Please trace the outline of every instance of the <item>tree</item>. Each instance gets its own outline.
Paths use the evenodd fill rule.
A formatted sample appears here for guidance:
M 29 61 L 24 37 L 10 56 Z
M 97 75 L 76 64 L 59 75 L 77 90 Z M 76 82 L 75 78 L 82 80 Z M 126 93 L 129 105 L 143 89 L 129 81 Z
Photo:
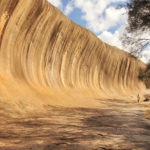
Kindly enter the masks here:
M 137 57 L 141 57 L 142 52 L 146 47 L 150 46 L 150 38 L 146 38 L 145 35 L 148 34 L 146 35 L 150 34 L 150 0 L 129 0 L 129 2 L 124 6 L 127 8 L 128 12 L 128 24 L 126 28 L 126 32 L 123 35 L 121 39 L 122 39 L 122 42 L 125 48 L 128 48 L 131 54 L 132 55 Z
M 131 55 L 139 58 L 143 56 L 142 55 L 143 49 L 144 51 L 146 47 L 150 47 L 150 7 L 150 0 L 129 0 L 125 6 L 121 6 L 126 8 L 128 13 L 128 22 L 125 33 L 122 36 L 122 42 L 124 46 L 125 47 L 129 49 Z M 149 87 L 150 89 L 150 61 L 148 65 L 147 63 L 147 69 L 139 74 L 139 79 L 143 81 L 148 89 Z M 149 36 L 146 36 L 147 35 Z
M 131 32 L 137 30 L 141 29 L 146 30 L 144 29 L 150 28 L 150 1 L 148 0 L 130 0 L 127 4 L 127 8 L 129 9 L 128 13 L 129 29 Z
M 150 64 L 148 64 L 146 70 L 145 71 L 140 73 L 139 78 L 141 80 L 144 82 L 147 88 L 150 88 Z

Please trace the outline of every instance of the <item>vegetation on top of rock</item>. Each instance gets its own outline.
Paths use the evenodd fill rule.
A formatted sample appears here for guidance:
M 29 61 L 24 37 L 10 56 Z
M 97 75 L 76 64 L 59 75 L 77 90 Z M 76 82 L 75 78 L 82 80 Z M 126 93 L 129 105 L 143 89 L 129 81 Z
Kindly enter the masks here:
M 140 73 L 139 78 L 141 80 L 144 82 L 147 88 L 150 88 L 150 62 L 147 66 L 146 71 L 145 69 L 144 73 Z
M 125 48 L 126 48 L 130 51 L 131 55 L 133 55 L 140 58 L 144 49 L 150 46 L 150 38 L 146 35 L 150 34 L 150 0 L 129 0 L 126 5 L 123 6 L 121 6 L 126 8 L 128 13 L 128 24 L 126 28 L 126 32 L 123 34 L 122 38 L 122 42 Z

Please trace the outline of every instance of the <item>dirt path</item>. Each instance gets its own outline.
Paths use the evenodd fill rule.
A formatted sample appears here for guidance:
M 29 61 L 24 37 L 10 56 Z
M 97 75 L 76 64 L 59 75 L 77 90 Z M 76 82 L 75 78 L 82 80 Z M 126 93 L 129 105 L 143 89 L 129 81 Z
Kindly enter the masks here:
M 102 104 L 107 106 L 99 109 L 92 109 L 80 108 L 76 109 L 66 108 L 60 108 L 48 107 L 48 112 L 45 116 L 40 114 L 29 118 L 13 118 L 8 119 L 4 116 L 0 115 L 0 150 L 101 150 L 122 149 L 127 149 L 150 150 L 150 120 L 145 119 L 142 111 L 140 105 L 126 102 L 122 101 L 109 100 L 101 101 L 101 105 Z

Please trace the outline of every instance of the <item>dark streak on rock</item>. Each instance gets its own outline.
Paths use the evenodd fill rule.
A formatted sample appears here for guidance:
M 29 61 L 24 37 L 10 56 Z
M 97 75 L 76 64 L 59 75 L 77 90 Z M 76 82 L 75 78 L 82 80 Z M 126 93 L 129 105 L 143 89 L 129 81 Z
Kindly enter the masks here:
M 20 0 L 14 0 L 16 1 L 12 0 L 11 0 L 9 4 L 9 6 L 8 4 L 4 12 L 7 12 L 9 16 L 9 17 L 6 22 L 3 29 L 2 33 L 0 37 L 0 47 L 1 49 L 1 45 L 3 38 L 3 36 L 5 31 L 10 18 L 13 13 L 13 12 L 15 9 L 19 1 Z

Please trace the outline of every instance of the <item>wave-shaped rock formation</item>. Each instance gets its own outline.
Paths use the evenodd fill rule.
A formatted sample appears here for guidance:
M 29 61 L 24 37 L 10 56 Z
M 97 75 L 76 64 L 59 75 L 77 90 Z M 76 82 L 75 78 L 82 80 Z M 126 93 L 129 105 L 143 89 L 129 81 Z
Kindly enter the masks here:
M 75 106 L 84 106 L 94 104 L 94 102 L 89 98 L 118 98 L 136 94 L 138 92 L 145 86 L 138 79 L 139 72 L 145 68 L 145 64 L 133 57 L 128 53 L 118 49 L 117 47 L 113 47 L 103 42 L 99 39 L 91 32 L 74 23 L 60 12 L 60 11 L 45 0 L 1 0 L 0 3 L 0 83 L 1 104 L 6 103 L 19 108 L 24 108 L 32 109 L 32 105 L 37 108 L 42 105 L 49 104 Z

